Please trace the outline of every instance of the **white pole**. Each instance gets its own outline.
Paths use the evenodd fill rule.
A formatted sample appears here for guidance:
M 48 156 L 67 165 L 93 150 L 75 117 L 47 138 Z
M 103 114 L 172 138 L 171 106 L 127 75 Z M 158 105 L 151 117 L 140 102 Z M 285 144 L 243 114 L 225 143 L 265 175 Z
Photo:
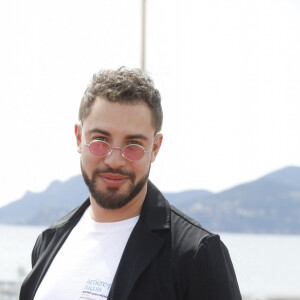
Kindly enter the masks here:
M 146 36 L 146 0 L 142 0 L 142 35 L 141 60 L 141 70 L 144 72 L 146 68 L 146 59 L 145 55 L 146 49 L 145 50 Z

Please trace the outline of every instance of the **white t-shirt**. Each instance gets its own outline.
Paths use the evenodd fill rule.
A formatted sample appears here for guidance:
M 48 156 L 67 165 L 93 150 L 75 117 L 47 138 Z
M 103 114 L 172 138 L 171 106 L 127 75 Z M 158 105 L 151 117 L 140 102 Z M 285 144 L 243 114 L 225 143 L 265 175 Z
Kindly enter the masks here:
M 134 217 L 123 221 L 108 223 L 101 223 L 93 221 L 90 215 L 88 207 L 81 219 L 72 231 L 54 259 L 40 285 L 33 300 L 103 300 L 107 298 L 114 276 L 129 237 L 139 217 Z

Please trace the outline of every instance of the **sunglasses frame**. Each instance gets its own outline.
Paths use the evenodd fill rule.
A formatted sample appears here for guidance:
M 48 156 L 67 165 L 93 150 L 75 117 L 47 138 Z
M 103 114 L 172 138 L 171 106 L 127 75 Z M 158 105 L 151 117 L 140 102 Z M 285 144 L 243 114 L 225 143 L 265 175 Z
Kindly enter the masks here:
M 142 146 L 138 144 L 129 144 L 123 147 L 119 147 L 115 146 L 116 147 L 111 147 L 109 143 L 105 141 L 98 140 L 94 140 L 87 144 L 86 141 L 85 137 L 82 123 L 80 123 L 82 131 L 83 140 L 84 144 L 89 150 L 89 151 L 93 156 L 101 158 L 105 157 L 111 154 L 113 149 L 120 149 L 121 153 L 122 156 L 129 161 L 134 162 L 138 161 L 144 158 L 145 153 L 147 153 L 151 152 L 154 142 L 159 133 L 156 133 L 156 134 L 152 141 L 150 148 L 147 150 Z M 124 152 L 124 148 L 132 146 L 133 146 L 141 148 L 141 151 L 142 149 L 144 153 L 143 155 L 140 159 L 134 160 L 132 160 L 125 156 Z M 90 147 L 94 142 L 100 142 L 105 144 L 108 145 L 109 149 L 108 153 L 102 156 L 100 156 L 96 155 L 91 152 Z

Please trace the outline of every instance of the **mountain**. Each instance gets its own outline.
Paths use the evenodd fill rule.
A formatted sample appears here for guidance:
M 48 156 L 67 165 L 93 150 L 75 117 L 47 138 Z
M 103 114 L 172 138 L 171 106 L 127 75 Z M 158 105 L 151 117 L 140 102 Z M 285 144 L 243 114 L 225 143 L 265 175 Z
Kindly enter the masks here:
M 185 208 L 185 212 L 199 221 L 202 225 L 215 231 L 262 233 L 300 234 L 300 167 L 288 167 L 270 174 L 252 182 L 246 183 L 216 194 L 211 194 L 203 198 L 197 200 L 190 206 Z
M 197 220 L 205 227 L 214 232 L 226 231 L 231 232 L 264 233 L 300 234 L 300 167 L 287 167 L 248 183 L 242 184 L 219 193 L 212 193 L 208 191 L 200 190 L 185 191 L 180 193 L 163 193 L 170 203 Z M 64 182 L 54 181 L 43 193 L 35 193 L 27 192 L 24 197 L 0 209 L 0 223 L 7 224 L 50 225 L 69 211 L 81 203 L 89 195 L 80 174 Z
M 78 175 L 65 182 L 56 181 L 52 182 L 44 192 L 38 193 L 27 192 L 21 199 L 7 205 L 0 209 L 0 223 L 4 224 L 37 225 L 49 225 L 80 204 L 85 199 L 88 197 L 88 192 L 81 175 Z

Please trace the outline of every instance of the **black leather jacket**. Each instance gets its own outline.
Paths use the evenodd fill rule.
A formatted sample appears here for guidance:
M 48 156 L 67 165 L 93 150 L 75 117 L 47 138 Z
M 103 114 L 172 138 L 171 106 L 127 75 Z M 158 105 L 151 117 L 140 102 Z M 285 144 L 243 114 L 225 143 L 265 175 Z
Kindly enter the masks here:
M 170 205 L 160 192 L 152 183 L 148 181 L 148 189 L 139 220 L 132 232 L 126 246 L 116 273 L 108 296 L 108 300 L 227 300 L 241 300 L 241 296 L 233 267 L 227 248 L 220 240 L 219 236 L 211 233 L 206 230 L 198 223 Z M 38 238 L 32 253 L 32 270 L 23 283 L 20 293 L 20 300 L 33 300 L 37 290 L 52 261 L 71 231 L 80 219 L 85 210 L 90 205 L 89 198 L 83 204 L 71 212 L 41 234 Z

